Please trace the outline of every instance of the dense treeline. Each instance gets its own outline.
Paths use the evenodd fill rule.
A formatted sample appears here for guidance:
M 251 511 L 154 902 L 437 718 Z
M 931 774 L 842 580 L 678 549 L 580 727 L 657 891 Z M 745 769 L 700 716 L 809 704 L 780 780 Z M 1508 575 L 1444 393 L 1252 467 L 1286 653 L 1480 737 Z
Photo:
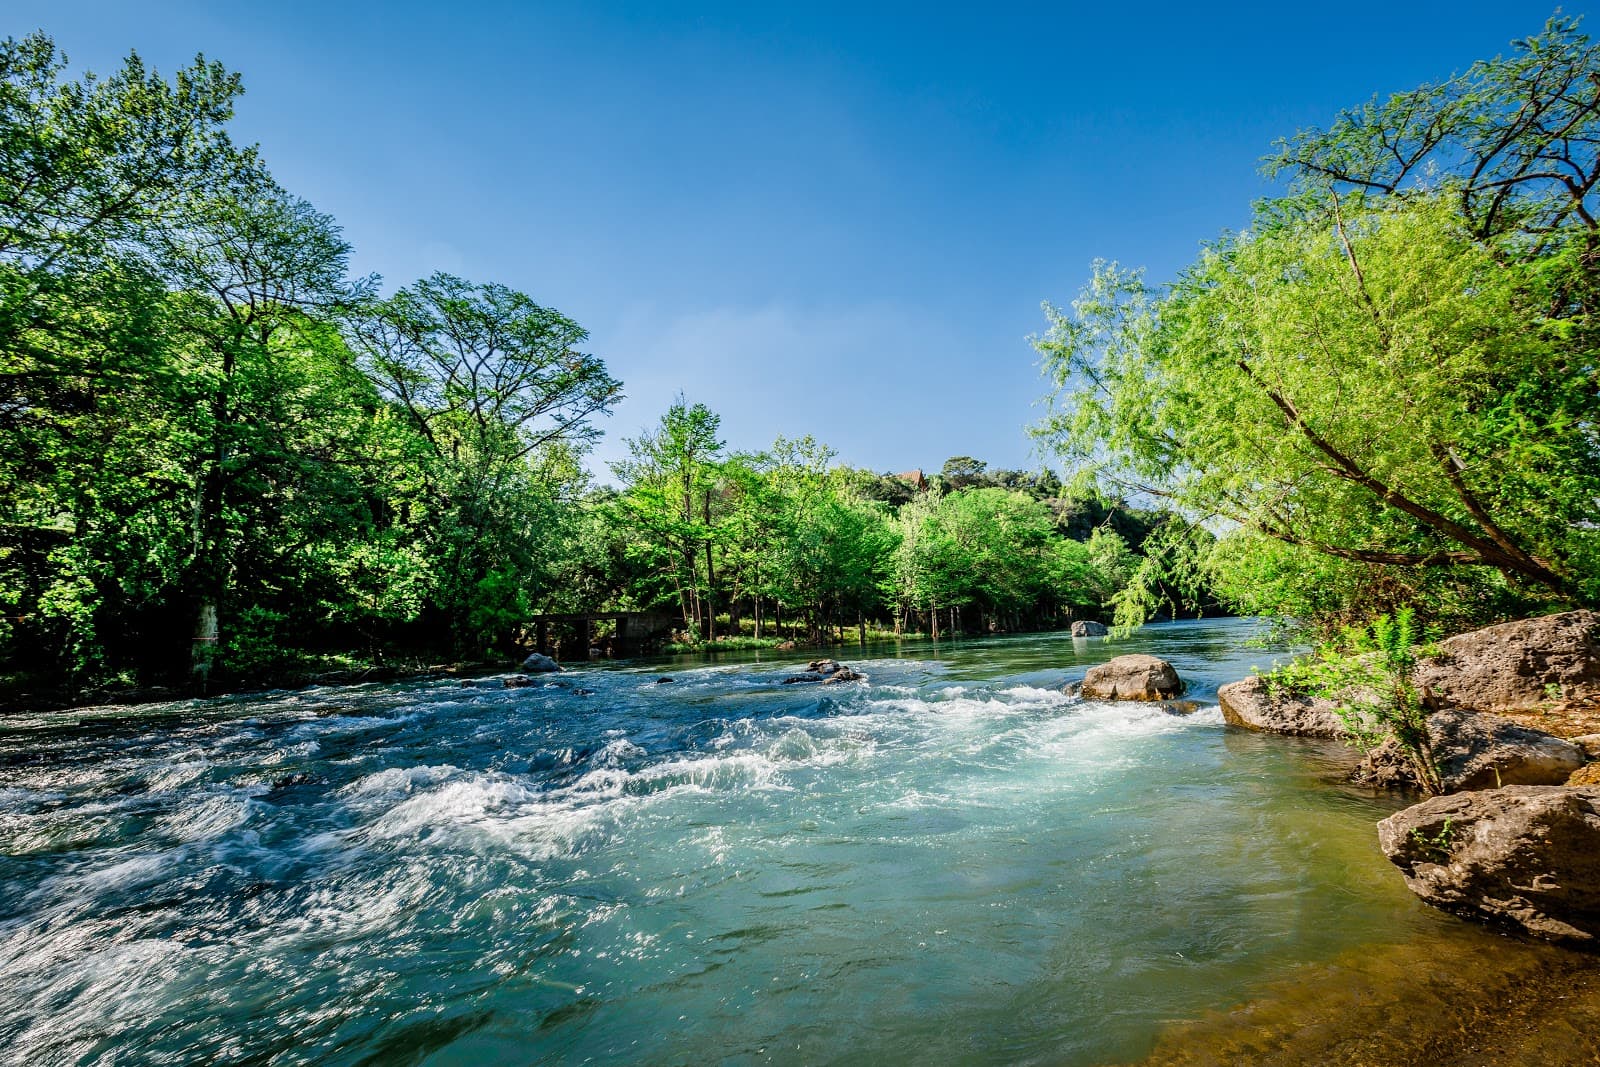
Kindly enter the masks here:
M 590 484 L 582 456 L 622 393 L 576 322 L 512 289 L 438 274 L 382 296 L 376 279 L 350 276 L 350 250 L 335 221 L 275 183 L 256 150 L 235 145 L 226 133 L 240 79 L 205 59 L 165 80 L 131 57 L 113 77 L 71 79 L 53 42 L 40 34 L 0 44 L 0 662 L 12 692 L 136 684 L 204 686 L 275 676 L 292 664 L 432 655 L 472 658 L 511 650 L 530 612 L 671 607 L 687 641 L 786 632 L 814 641 L 856 630 L 1041 626 L 1102 605 L 1116 593 L 1154 519 L 1125 509 L 1063 499 L 1054 480 L 991 474 L 964 456 L 928 485 L 845 469 L 813 441 L 778 442 L 764 455 L 728 454 L 709 410 L 679 402 L 630 446 L 617 491 Z
M 1133 568 L 1136 548 L 1161 521 L 1161 516 L 1063 495 L 1058 479 L 1012 471 L 987 476 L 982 462 L 958 456 L 933 478 L 873 474 L 833 464 L 833 453 L 811 440 L 779 440 L 763 454 L 726 454 L 714 412 L 679 400 L 651 431 L 627 442 L 631 457 L 615 469 L 624 487 L 616 499 L 595 507 L 596 533 L 613 539 L 611 597 L 616 603 L 675 604 L 693 641 L 740 633 L 745 621 L 756 639 L 788 623 L 787 632 L 820 643 L 851 625 L 859 638 L 871 627 L 928 632 L 990 632 L 1047 626 L 1102 609 L 1120 592 Z
M 1279 145 L 1268 172 L 1289 179 L 1287 195 L 1259 204 L 1251 229 L 1219 238 L 1172 285 L 1151 286 L 1137 273 L 1102 264 L 1070 312 L 1049 308 L 1050 332 L 1037 343 L 1058 390 L 1042 436 L 1105 484 L 1158 497 L 1198 521 L 1146 554 L 1156 570 L 1208 582 L 1242 608 L 1337 626 L 1410 606 L 1432 622 L 1455 627 L 1600 599 L 1600 361 L 1595 344 L 1600 303 L 1600 52 L 1570 19 L 1558 18 L 1507 56 L 1478 63 L 1457 77 L 1365 105 Z M 1142 616 L 1138 581 L 1121 602 L 1126 623 Z

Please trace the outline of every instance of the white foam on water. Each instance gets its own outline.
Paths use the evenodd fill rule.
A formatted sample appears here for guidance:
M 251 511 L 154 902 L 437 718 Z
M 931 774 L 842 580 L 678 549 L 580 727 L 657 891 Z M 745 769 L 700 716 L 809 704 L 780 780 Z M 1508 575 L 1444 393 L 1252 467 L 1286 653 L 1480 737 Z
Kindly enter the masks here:
M 277 748 L 255 758 L 255 762 L 262 766 L 275 766 L 291 760 L 309 760 L 321 751 L 321 744 L 316 740 L 306 740 Z
M 264 787 L 232 790 L 207 796 L 197 802 L 185 802 L 181 807 L 158 818 L 152 828 L 159 834 L 181 841 L 199 841 L 220 836 L 245 823 L 250 815 L 251 794 L 264 791 Z
M 485 826 L 492 824 L 496 816 L 506 815 L 539 800 L 536 792 L 501 775 L 473 773 L 413 794 L 392 807 L 367 826 L 368 836 L 378 839 L 418 837 L 425 831 L 445 827 L 451 824 Z
M 626 761 L 644 758 L 647 754 L 645 749 L 624 738 L 617 738 L 607 743 L 592 757 L 591 762 L 598 767 L 619 767 Z
M 147 784 L 150 789 L 158 791 L 169 791 L 181 789 L 202 779 L 212 769 L 212 764 L 204 759 L 166 765 L 158 769 L 148 777 Z
M 175 943 L 157 939 L 74 941 L 69 937 L 38 952 L 7 961 L 8 984 L 17 1002 L 7 1005 L 8 996 L 0 992 L 0 1015 L 24 1021 L 7 1058 L 12 1063 L 63 1063 L 83 1060 L 108 1030 L 116 1032 L 138 1024 L 161 995 L 174 974 L 182 970 L 183 948 Z M 39 1012 L 32 1009 L 43 1002 L 57 1006 L 53 1012 Z
M 340 790 L 341 794 L 350 797 L 372 796 L 386 798 L 402 797 L 422 788 L 426 788 L 447 780 L 460 772 L 457 767 L 449 765 L 387 768 L 351 783 Z
M 136 855 L 110 866 L 90 871 L 73 880 L 82 891 L 93 893 L 102 893 L 115 890 L 126 891 L 159 881 L 168 874 L 168 866 L 174 857 L 168 852 L 161 852 Z

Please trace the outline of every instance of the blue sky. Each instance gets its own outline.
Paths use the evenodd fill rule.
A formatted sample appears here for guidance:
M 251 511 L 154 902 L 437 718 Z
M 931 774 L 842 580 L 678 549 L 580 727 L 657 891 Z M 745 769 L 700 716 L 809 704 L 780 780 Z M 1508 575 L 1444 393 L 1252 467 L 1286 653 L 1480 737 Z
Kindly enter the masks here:
M 1040 465 L 1024 429 L 1044 388 L 1026 337 L 1042 328 L 1040 301 L 1068 302 L 1101 256 L 1170 277 L 1219 231 L 1246 223 L 1251 200 L 1270 191 L 1255 169 L 1273 140 L 1369 98 L 1444 77 L 1540 28 L 1554 5 L 1520 0 L 1372 5 L 804 5 L 298 3 L 261 5 L 7 0 L 0 31 L 52 33 L 79 69 L 109 70 L 131 48 L 167 72 L 203 51 L 245 75 L 235 136 L 259 143 L 282 184 L 338 218 L 356 249 L 356 267 L 397 286 L 438 269 L 515 286 L 578 320 L 627 392 L 595 457 L 600 470 L 680 392 L 717 410 L 733 448 L 761 448 L 776 435 L 815 434 L 853 464 L 880 470 L 939 467 L 948 455 L 971 454 L 1003 467 Z

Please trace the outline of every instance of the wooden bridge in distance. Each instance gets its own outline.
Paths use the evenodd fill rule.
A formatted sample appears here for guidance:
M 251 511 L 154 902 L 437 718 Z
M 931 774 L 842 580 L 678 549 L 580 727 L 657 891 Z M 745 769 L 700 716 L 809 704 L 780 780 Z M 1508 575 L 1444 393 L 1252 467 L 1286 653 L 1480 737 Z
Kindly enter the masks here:
M 576 628 L 582 654 L 586 656 L 595 645 L 595 623 L 614 622 L 610 654 L 617 657 L 631 656 L 639 652 L 655 637 L 677 625 L 680 620 L 676 613 L 660 611 L 610 611 L 587 613 L 549 613 L 530 616 L 526 625 L 533 631 L 536 651 L 551 655 L 550 629 L 552 625 L 570 625 Z

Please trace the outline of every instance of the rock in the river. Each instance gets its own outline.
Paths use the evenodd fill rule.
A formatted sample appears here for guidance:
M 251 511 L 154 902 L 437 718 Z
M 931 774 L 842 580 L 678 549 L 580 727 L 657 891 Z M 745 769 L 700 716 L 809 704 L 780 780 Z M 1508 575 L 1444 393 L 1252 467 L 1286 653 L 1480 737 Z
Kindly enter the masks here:
M 558 672 L 562 670 L 559 664 L 552 658 L 541 653 L 536 652 L 529 655 L 522 663 L 521 670 L 526 673 L 545 673 Z
M 1569 786 L 1600 786 L 1600 762 L 1591 762 L 1574 772 L 1567 780 L 1565 784 Z
M 1081 687 L 1081 695 L 1088 700 L 1123 700 L 1158 701 L 1180 696 L 1184 685 L 1171 664 L 1156 657 L 1142 654 L 1130 654 L 1117 657 L 1088 671 Z
M 1335 712 L 1336 704 L 1331 700 L 1286 692 L 1272 693 L 1265 679 L 1257 675 L 1220 687 L 1218 696 L 1224 720 L 1231 725 L 1259 731 L 1300 736 L 1332 738 L 1344 735 L 1344 724 Z
M 1436 797 L 1392 815 L 1378 824 L 1380 846 L 1405 876 L 1408 887 L 1428 904 L 1469 917 L 1509 925 L 1541 938 L 1595 947 L 1600 939 L 1600 787 L 1512 786 Z
M 1586 763 L 1576 770 L 1565 780 L 1567 785 L 1600 785 L 1600 763 Z
M 1101 622 L 1089 620 L 1079 620 L 1073 622 L 1071 628 L 1071 637 L 1107 636 L 1108 628 Z
M 1600 703 L 1600 612 L 1585 610 L 1506 623 L 1451 637 L 1440 643 L 1438 654 L 1417 664 L 1416 681 L 1427 688 L 1438 704 L 1482 711 L 1537 711 L 1555 702 Z
M 1560 785 L 1586 761 L 1582 750 L 1574 744 L 1499 716 L 1448 709 L 1436 712 L 1428 717 L 1428 728 L 1446 792 L 1493 788 L 1514 785 Z
M 805 672 L 789 676 L 783 679 L 783 684 L 794 684 L 820 682 L 825 683 L 839 683 L 862 680 L 864 676 L 848 667 L 830 659 L 811 661 Z
M 1584 752 L 1587 759 L 1591 761 L 1600 761 L 1600 734 L 1588 734 L 1567 738 L 1574 744 L 1580 747 Z
M 1584 764 L 1583 751 L 1574 744 L 1499 716 L 1445 708 L 1428 716 L 1428 729 L 1434 758 L 1440 773 L 1442 792 L 1450 793 L 1515 785 L 1561 785 Z M 1416 787 L 1415 776 L 1398 744 L 1390 739 L 1373 751 L 1368 761 L 1368 781 L 1388 787 Z

